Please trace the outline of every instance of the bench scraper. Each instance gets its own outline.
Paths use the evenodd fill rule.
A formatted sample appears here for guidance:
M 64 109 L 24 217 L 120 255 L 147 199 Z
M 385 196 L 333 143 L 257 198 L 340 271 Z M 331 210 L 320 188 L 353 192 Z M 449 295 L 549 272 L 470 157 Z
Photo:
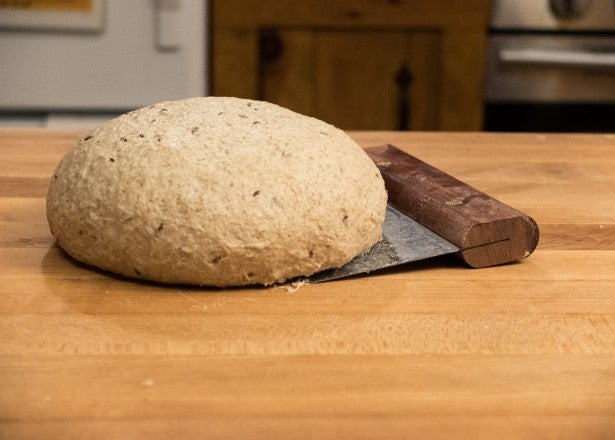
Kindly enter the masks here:
M 538 245 L 539 231 L 536 222 L 529 216 L 460 181 L 438 169 L 416 158 L 392 145 L 385 145 L 365 149 L 380 170 L 388 193 L 388 203 L 383 230 L 383 239 L 367 252 L 358 256 L 340 268 L 323 271 L 308 278 L 308 282 L 315 283 L 342 278 L 456 252 L 469 267 L 480 268 L 504 264 L 528 257 Z

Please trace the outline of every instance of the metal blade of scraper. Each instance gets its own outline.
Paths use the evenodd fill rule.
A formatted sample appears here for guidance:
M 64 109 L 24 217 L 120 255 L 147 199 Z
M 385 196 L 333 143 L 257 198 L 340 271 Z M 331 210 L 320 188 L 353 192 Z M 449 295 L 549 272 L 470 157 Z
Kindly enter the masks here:
M 343 278 L 403 264 L 442 255 L 459 252 L 459 248 L 445 239 L 436 234 L 388 204 L 383 228 L 383 239 L 372 247 L 369 251 L 358 256 L 340 268 L 324 271 L 316 274 L 309 278 L 310 283 L 315 283 Z
M 456 252 L 469 267 L 482 268 L 504 264 L 527 258 L 536 248 L 539 238 L 538 225 L 532 218 L 430 165 L 391 145 L 384 145 L 366 149 L 367 153 L 379 168 L 386 185 L 389 203 L 383 228 L 383 240 L 366 253 L 357 257 L 341 268 L 317 274 L 308 279 L 314 283 L 335 279 L 450 253 Z

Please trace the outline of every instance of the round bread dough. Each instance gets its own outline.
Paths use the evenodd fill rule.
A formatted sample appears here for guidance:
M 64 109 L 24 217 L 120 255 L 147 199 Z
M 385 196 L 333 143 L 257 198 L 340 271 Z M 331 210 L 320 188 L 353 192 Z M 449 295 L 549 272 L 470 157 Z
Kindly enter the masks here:
M 77 260 L 126 276 L 168 283 L 222 286 L 276 283 L 342 265 L 380 240 L 387 198 L 382 178 L 376 166 L 356 143 L 342 131 L 328 124 L 267 102 L 225 97 L 205 97 L 159 103 L 122 115 L 100 126 L 78 142 L 63 158 L 52 177 L 47 197 L 47 216 L 51 231 L 62 248 Z

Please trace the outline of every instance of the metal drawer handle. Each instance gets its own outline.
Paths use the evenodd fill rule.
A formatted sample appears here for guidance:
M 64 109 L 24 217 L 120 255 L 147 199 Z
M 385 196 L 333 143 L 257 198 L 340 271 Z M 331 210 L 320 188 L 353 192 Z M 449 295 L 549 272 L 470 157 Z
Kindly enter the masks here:
M 561 51 L 527 48 L 529 49 L 501 49 L 498 53 L 499 62 L 514 65 L 541 65 L 580 68 L 589 68 L 608 69 L 615 68 L 615 53 L 600 53 L 585 51 Z
M 405 63 L 399 68 L 394 78 L 398 89 L 398 120 L 396 130 L 408 130 L 410 125 L 411 109 L 410 105 L 411 101 L 410 96 L 410 87 L 413 79 L 413 75 Z

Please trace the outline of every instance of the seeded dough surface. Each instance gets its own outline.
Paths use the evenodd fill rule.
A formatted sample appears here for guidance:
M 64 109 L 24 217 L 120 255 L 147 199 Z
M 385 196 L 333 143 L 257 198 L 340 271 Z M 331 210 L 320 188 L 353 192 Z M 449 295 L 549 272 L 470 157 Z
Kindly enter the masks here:
M 51 231 L 65 251 L 78 260 L 125 276 L 167 283 L 225 286 L 275 283 L 342 265 L 380 240 L 386 202 L 384 183 L 377 168 L 362 149 L 342 131 L 331 125 L 266 102 L 224 97 L 206 97 L 160 103 L 125 114 L 100 126 L 78 142 L 63 158 L 52 177 L 47 197 L 47 216 Z

